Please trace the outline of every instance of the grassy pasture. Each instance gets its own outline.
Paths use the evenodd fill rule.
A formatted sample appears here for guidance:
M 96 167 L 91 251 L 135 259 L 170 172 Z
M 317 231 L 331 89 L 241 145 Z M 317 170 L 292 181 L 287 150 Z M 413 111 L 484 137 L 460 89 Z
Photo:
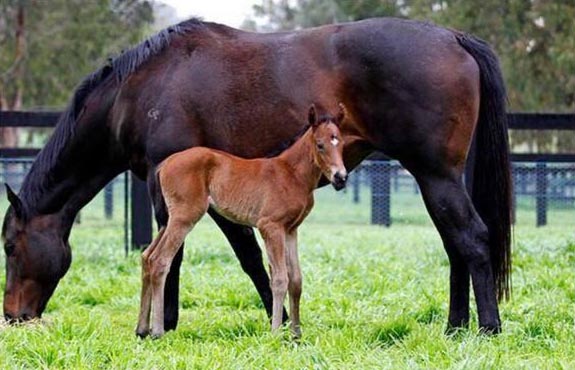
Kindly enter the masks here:
M 268 320 L 253 286 L 241 269 L 226 241 L 209 219 L 204 219 L 188 239 L 182 271 L 179 328 L 158 341 L 136 339 L 134 332 L 138 313 L 140 281 L 139 252 L 124 256 L 121 211 L 116 212 L 116 222 L 102 221 L 101 200 L 97 199 L 82 215 L 82 225 L 74 229 L 71 239 L 74 257 L 71 269 L 59 285 L 41 321 L 14 327 L 0 324 L 0 369 L 64 369 L 102 368 L 107 369 L 210 369 L 215 368 L 230 369 L 336 369 L 405 368 L 414 369 L 575 368 L 575 222 L 573 209 L 552 210 L 549 216 L 550 227 L 534 228 L 534 212 L 523 201 L 518 210 L 514 250 L 513 300 L 501 305 L 504 333 L 493 338 L 478 334 L 474 307 L 471 329 L 451 337 L 443 335 L 447 317 L 448 291 L 448 263 L 439 238 L 417 197 L 392 197 L 394 224 L 390 229 L 369 225 L 368 193 L 362 193 L 362 204 L 349 202 L 350 195 L 336 195 L 330 188 L 318 192 L 316 207 L 300 231 L 300 254 L 304 278 L 302 305 L 303 340 L 293 344 L 286 331 L 284 336 L 276 337 L 268 333 Z M 1 199 L 0 214 L 4 214 L 7 204 Z M 0 283 L 4 286 L 5 276 L 2 268 Z M 5 264 L 2 252 L 0 264 Z

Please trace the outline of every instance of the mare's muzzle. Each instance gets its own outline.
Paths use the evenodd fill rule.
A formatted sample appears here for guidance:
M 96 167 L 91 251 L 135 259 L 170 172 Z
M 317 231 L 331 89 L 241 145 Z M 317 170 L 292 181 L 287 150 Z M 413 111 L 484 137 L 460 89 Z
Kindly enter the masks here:
M 343 174 L 339 172 L 336 172 L 333 177 L 332 186 L 338 191 L 344 188 L 345 188 L 348 175 L 345 173 Z

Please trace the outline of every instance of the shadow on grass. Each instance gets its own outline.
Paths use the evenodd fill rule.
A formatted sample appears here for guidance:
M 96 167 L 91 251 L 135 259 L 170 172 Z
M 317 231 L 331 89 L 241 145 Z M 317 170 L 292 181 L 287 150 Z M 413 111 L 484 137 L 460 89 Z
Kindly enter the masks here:
M 417 322 L 423 324 L 428 325 L 441 320 L 443 314 L 442 310 L 439 306 L 435 305 L 430 305 L 419 311 L 415 313 L 414 317 Z
M 266 322 L 260 322 L 256 320 L 247 319 L 236 323 L 223 322 L 207 327 L 203 326 L 184 328 L 178 328 L 175 333 L 177 337 L 195 342 L 231 341 L 247 337 L 261 336 L 268 332 L 269 329 Z
M 375 329 L 371 337 L 371 342 L 377 345 L 384 347 L 389 347 L 397 344 L 401 342 L 406 339 L 413 330 L 412 326 L 408 322 L 402 321 L 395 321 L 397 322 L 388 323 Z

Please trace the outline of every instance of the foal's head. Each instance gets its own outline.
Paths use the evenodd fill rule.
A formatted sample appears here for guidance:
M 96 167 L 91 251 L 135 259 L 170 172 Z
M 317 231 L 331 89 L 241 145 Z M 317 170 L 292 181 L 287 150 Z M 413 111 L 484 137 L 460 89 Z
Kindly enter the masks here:
M 345 187 L 347 178 L 347 172 L 342 159 L 343 146 L 344 142 L 340 132 L 339 127 L 345 115 L 344 105 L 340 103 L 338 107 L 338 111 L 335 116 L 329 115 L 318 117 L 314 104 L 309 108 L 308 120 L 312 130 L 313 144 L 313 153 L 315 162 L 321 170 L 323 175 L 328 179 L 336 190 L 340 190 Z

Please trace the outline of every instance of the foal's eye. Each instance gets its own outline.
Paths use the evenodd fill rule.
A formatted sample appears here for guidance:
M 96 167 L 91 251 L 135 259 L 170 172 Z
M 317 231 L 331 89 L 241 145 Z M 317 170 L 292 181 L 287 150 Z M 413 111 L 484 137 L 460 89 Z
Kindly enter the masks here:
M 317 143 L 317 148 L 319 151 L 323 151 L 325 148 L 324 144 L 322 143 Z

